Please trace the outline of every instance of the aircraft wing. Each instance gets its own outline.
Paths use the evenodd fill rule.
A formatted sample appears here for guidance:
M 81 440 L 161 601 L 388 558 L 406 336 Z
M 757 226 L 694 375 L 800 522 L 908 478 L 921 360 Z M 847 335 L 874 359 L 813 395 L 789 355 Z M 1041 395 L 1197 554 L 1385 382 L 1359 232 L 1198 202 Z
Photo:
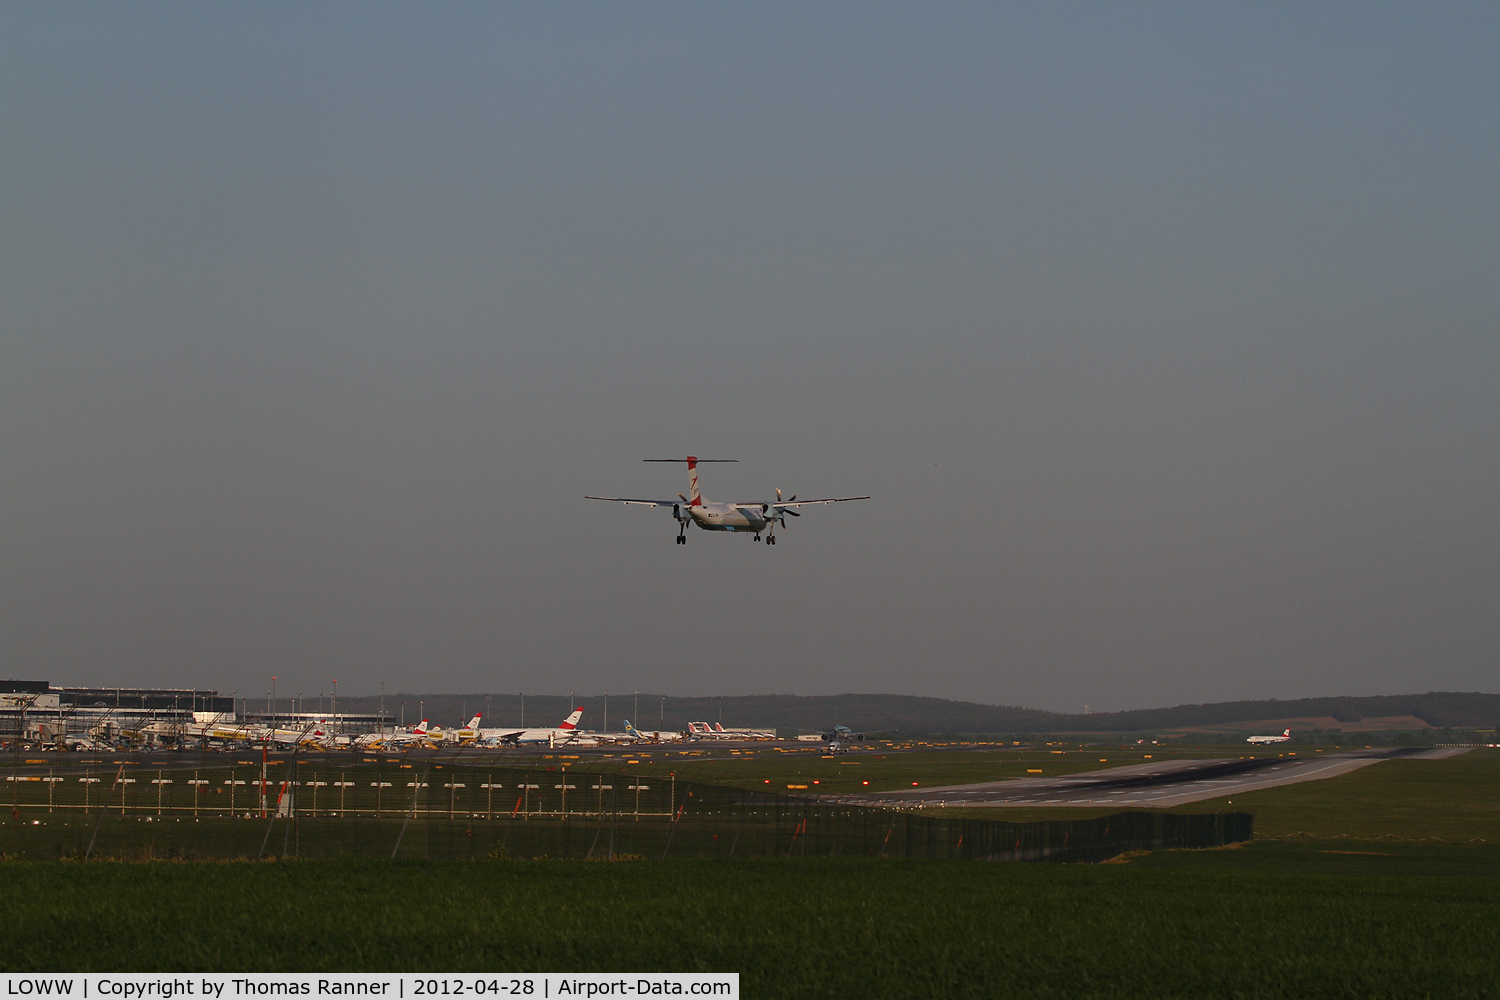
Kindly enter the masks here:
M 585 496 L 586 499 L 591 499 L 656 507 L 661 506 L 672 506 L 684 503 L 679 499 L 663 500 L 655 499 L 620 498 L 611 497 Z
M 859 497 L 831 498 L 772 503 L 769 506 L 775 509 L 793 508 L 807 505 L 820 504 L 824 505 L 836 502 L 844 502 L 857 500 L 870 499 L 870 496 L 857 496 Z

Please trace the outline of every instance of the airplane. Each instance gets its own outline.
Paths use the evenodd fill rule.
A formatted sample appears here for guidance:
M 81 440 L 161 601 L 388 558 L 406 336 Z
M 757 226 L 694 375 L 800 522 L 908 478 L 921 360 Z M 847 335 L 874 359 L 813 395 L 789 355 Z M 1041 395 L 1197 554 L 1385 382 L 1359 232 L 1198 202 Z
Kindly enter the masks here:
M 714 730 L 707 722 L 688 722 L 688 735 L 690 739 L 698 740 L 705 739 L 727 739 L 734 738 L 729 734 Z
M 441 734 L 447 742 L 473 742 L 479 738 L 482 712 L 476 714 L 462 729 L 445 731 Z
M 674 742 L 682 738 L 682 734 L 678 732 L 670 732 L 660 731 L 649 733 L 642 733 L 627 720 L 623 722 L 626 734 L 641 742 Z
M 819 733 L 821 740 L 833 744 L 861 741 L 886 733 L 895 732 L 894 730 L 874 731 L 864 731 L 856 732 L 845 726 L 836 725 L 829 730 L 824 730 Z
M 676 544 L 686 544 L 686 530 L 690 523 L 706 531 L 750 532 L 758 543 L 763 532 L 767 534 L 766 544 L 776 544 L 774 530 L 777 525 L 786 528 L 785 516 L 801 517 L 796 507 L 868 499 L 872 497 L 861 496 L 798 501 L 795 494 L 783 502 L 780 489 L 776 489 L 776 502 L 722 502 L 704 501 L 699 488 L 697 464 L 735 462 L 739 460 L 702 459 L 689 455 L 683 459 L 654 459 L 642 460 L 648 462 L 687 463 L 690 482 L 690 496 L 678 495 L 678 499 L 644 499 L 592 496 L 584 498 L 656 507 L 671 507 L 679 526 Z
M 436 739 L 441 739 L 440 730 L 434 731 L 429 730 L 429 719 L 424 719 L 405 733 L 395 733 L 388 735 L 373 734 L 370 743 L 382 747 L 424 743 L 429 743 Z
M 559 742 L 575 742 L 583 735 L 576 729 L 584 709 L 580 707 L 573 711 L 557 728 L 550 728 L 510 730 L 500 729 L 477 730 L 480 742 L 490 745 L 532 743 L 547 743 L 554 746 Z
M 1286 728 L 1280 736 L 1252 736 L 1247 738 L 1246 742 L 1253 744 L 1272 744 L 1286 742 L 1290 740 L 1291 736 L 1290 728 Z
M 715 723 L 713 731 L 717 735 L 725 739 L 752 740 L 766 740 L 775 739 L 775 731 L 768 729 L 740 728 L 726 730 L 721 723 Z

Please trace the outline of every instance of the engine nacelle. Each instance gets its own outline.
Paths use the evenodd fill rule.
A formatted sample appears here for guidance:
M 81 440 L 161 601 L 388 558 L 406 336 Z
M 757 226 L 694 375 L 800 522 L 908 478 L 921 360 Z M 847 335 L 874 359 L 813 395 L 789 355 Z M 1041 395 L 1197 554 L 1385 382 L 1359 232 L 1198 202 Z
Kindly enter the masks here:
M 674 518 L 680 521 L 686 521 L 691 519 L 687 504 L 675 503 L 672 508 Z

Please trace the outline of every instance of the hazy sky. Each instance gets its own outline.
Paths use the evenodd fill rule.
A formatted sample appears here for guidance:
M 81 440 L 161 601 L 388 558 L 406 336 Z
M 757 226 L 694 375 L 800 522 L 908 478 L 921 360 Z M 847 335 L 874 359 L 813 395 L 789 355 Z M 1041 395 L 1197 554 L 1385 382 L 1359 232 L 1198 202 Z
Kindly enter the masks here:
M 676 694 L 900 692 L 1079 711 L 1251 697 L 1496 689 L 1500 625 L 1500 8 L 1494 4 L 799 4 L 6 4 L 0 7 L 0 611 L 5 675 L 65 683 L 203 685 L 229 689 L 378 690 L 667 691 Z M 810 510 L 775 548 L 697 531 L 679 548 L 669 513 L 582 500 L 585 493 L 668 497 L 686 488 L 685 470 L 638 460 L 691 453 L 741 461 L 703 469 L 706 494 L 721 499 L 873 494 L 875 501 Z

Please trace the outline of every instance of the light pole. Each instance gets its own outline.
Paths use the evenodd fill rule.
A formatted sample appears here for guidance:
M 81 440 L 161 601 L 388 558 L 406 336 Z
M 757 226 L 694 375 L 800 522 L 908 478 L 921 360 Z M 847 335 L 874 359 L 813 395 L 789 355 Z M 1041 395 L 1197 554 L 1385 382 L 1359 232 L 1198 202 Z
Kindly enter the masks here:
M 601 723 L 601 731 L 608 731 L 607 721 L 608 709 L 608 694 L 607 690 L 604 694 L 603 707 L 603 713 Z
M 338 723 L 337 710 L 337 679 L 332 679 L 331 684 L 331 714 L 334 718 L 335 732 L 341 732 L 341 727 Z
M 277 677 L 272 674 L 273 685 L 271 695 L 271 709 L 273 713 L 276 713 L 276 698 L 275 694 Z M 274 729 L 276 725 L 276 714 L 273 714 L 272 717 L 272 728 Z

